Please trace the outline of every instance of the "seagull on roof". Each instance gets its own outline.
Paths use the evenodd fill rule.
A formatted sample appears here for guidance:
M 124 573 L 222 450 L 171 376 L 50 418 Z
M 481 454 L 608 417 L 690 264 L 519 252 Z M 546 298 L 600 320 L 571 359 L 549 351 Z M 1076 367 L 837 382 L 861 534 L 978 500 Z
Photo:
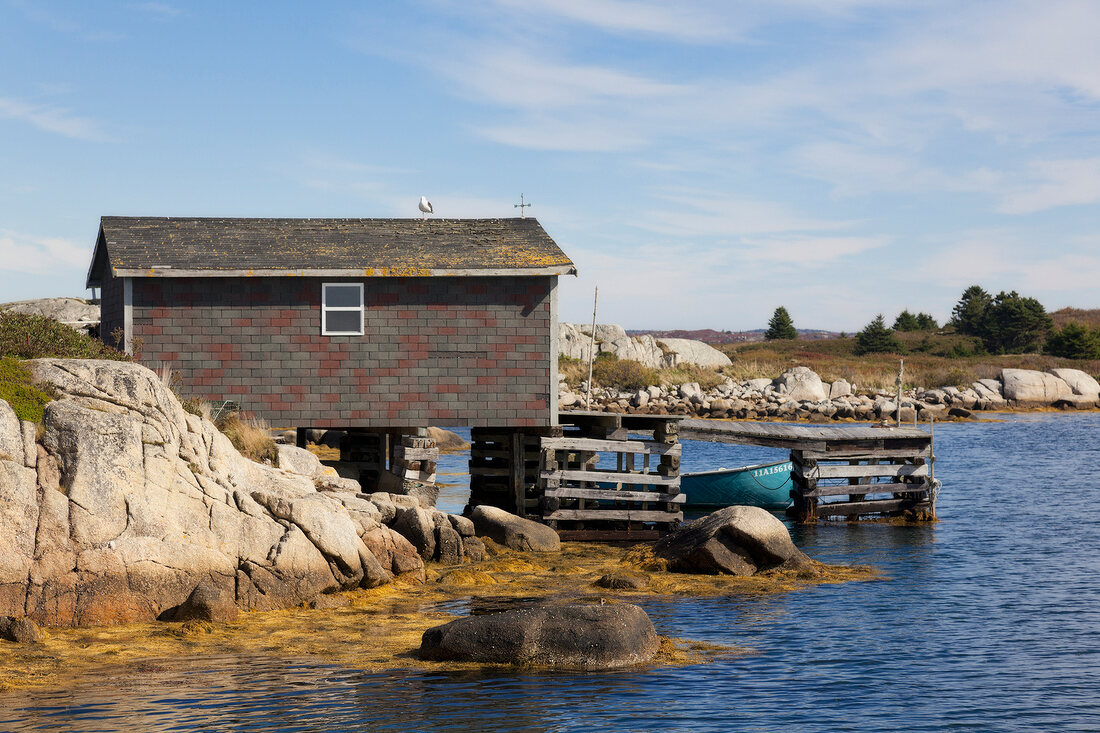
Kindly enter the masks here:
M 428 214 L 434 213 L 432 205 L 430 201 L 426 197 L 422 195 L 418 207 L 422 214 L 422 219 L 426 219 Z

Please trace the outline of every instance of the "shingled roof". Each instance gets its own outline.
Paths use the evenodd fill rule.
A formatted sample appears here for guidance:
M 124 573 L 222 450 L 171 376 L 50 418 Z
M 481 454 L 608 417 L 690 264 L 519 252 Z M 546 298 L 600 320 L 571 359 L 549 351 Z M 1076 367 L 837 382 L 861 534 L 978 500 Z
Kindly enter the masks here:
M 103 216 L 88 279 L 88 287 L 99 287 L 107 263 L 116 277 L 200 277 L 304 275 L 331 276 L 538 275 L 576 273 L 574 265 L 534 218 L 480 219 L 330 219 L 126 217 Z

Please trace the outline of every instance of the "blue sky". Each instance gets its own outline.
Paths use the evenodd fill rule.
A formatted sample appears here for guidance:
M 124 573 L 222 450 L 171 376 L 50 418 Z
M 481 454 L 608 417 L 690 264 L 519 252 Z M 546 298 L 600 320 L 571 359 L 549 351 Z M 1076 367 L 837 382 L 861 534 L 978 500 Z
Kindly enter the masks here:
M 962 290 L 972 283 L 1036 296 L 1049 308 L 1100 306 L 1100 3 L 1071 1 L 733 0 L 670 3 L 617 0 L 516 0 L 337 3 L 237 2 L 45 2 L 0 0 L 0 300 L 80 294 L 100 215 L 337 216 L 414 216 L 422 193 L 443 217 L 513 216 L 521 191 L 535 204 L 530 210 L 581 268 L 561 289 L 562 319 L 589 320 L 593 285 L 600 285 L 600 320 L 630 327 L 745 329 L 762 327 L 776 306 L 785 304 L 799 327 L 853 331 L 882 311 L 891 319 L 903 306 L 945 318 Z

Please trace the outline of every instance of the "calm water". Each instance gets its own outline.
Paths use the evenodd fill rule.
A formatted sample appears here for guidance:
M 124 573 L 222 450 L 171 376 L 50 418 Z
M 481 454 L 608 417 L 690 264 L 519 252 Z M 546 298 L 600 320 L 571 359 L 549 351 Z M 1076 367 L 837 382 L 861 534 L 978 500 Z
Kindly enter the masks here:
M 820 587 L 769 598 L 726 597 L 645 602 L 660 633 L 750 647 L 755 653 L 728 661 L 681 669 L 605 674 L 430 674 L 401 671 L 375 675 L 329 666 L 240 658 L 171 662 L 172 670 L 58 690 L 0 694 L 0 730 L 326 730 L 643 731 L 1100 730 L 1100 520 L 1097 513 L 1100 414 L 1020 416 L 1004 423 L 937 425 L 937 474 L 944 482 L 937 526 L 831 525 L 794 529 L 795 542 L 818 560 L 875 564 L 889 580 Z M 684 470 L 699 470 L 783 457 L 777 451 L 691 443 L 685 446 Z M 461 486 L 444 493 L 445 509 L 462 508 Z

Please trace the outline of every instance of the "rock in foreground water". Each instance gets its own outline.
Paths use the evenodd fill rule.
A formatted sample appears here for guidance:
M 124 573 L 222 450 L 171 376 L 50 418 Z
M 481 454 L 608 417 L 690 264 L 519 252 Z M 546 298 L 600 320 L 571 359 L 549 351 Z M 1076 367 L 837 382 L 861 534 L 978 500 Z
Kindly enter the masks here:
M 586 605 L 544 606 L 462 618 L 426 631 L 421 639 L 420 656 L 424 660 L 494 663 L 587 670 L 610 669 L 644 663 L 652 659 L 659 646 L 659 641 L 649 617 L 640 607 L 630 604 Z
M 498 543 L 513 549 L 524 551 L 549 552 L 556 552 L 560 550 L 560 540 L 556 532 L 548 526 L 516 516 L 496 507 L 482 505 L 473 508 L 469 517 L 473 523 L 477 536 L 486 536 Z
M 687 573 L 746 575 L 775 568 L 796 569 L 810 566 L 812 560 L 795 547 L 784 524 L 768 511 L 757 507 L 733 506 L 717 511 L 688 523 L 660 540 L 654 547 L 654 555 L 668 561 L 670 570 Z

